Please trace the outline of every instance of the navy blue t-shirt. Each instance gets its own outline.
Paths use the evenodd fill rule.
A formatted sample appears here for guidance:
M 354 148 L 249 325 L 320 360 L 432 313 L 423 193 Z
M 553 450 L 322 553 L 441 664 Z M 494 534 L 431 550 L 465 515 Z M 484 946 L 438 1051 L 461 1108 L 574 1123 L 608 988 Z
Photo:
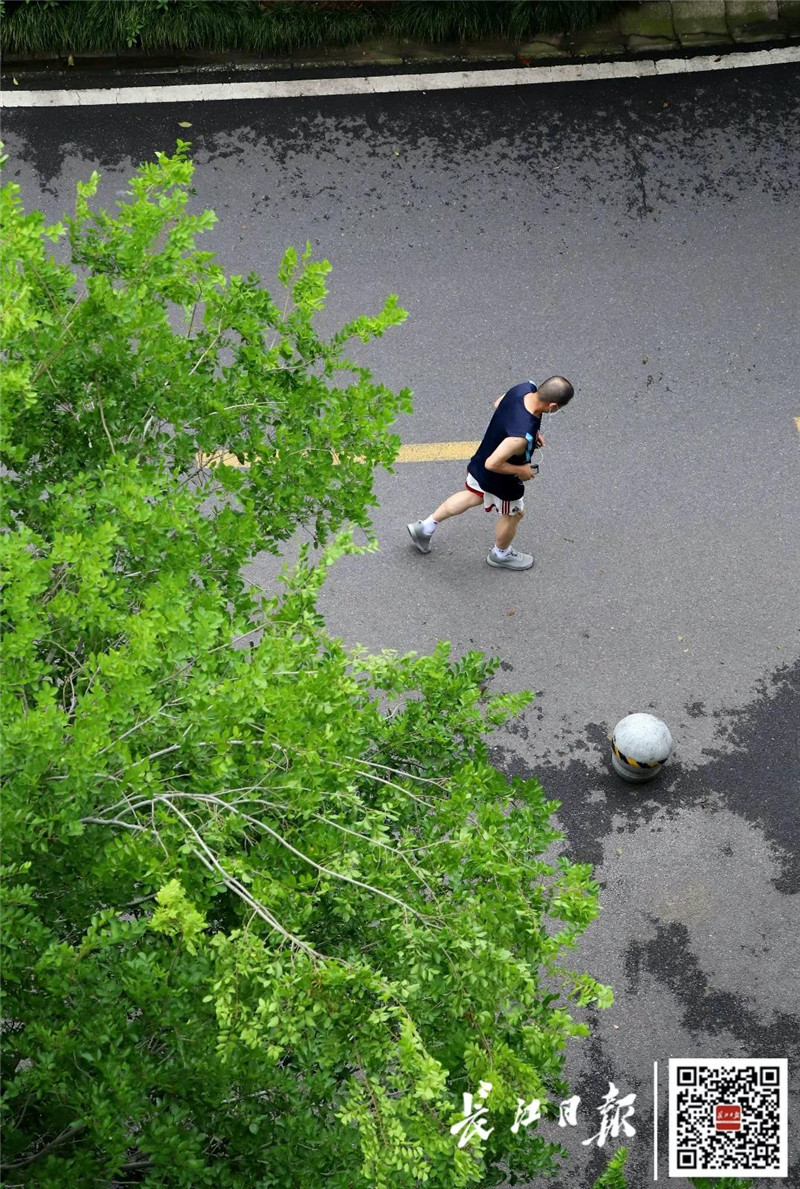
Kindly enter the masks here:
M 536 444 L 536 437 L 542 419 L 530 413 L 525 406 L 524 398 L 527 393 L 537 391 L 537 387 L 531 380 L 517 385 L 508 390 L 495 411 L 480 445 L 468 465 L 468 469 L 483 490 L 505 499 L 514 500 L 522 498 L 524 491 L 523 481 L 515 475 L 505 474 L 485 470 L 485 462 L 507 437 L 517 437 L 526 439 L 525 451 L 507 460 L 514 465 L 522 465 L 530 461 Z

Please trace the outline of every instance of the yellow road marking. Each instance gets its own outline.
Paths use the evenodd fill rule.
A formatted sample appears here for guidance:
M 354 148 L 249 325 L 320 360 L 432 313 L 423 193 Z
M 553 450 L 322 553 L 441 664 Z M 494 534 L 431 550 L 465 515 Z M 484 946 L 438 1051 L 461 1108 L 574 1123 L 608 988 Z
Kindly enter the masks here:
M 399 463 L 450 461 L 468 461 L 476 451 L 480 443 L 476 441 L 453 441 L 455 442 L 418 443 L 401 446 L 396 459 Z M 249 462 L 240 463 L 236 456 L 230 453 L 221 451 L 210 455 L 197 454 L 197 465 L 202 468 L 222 465 L 248 468 Z M 338 456 L 334 450 L 332 455 L 335 466 L 339 464 Z M 800 417 L 794 417 L 796 427 L 800 433 Z
M 461 442 L 421 443 L 401 446 L 396 461 L 401 463 L 412 462 L 445 461 L 459 460 L 466 461 L 470 459 L 477 449 L 480 443 L 476 441 L 459 441 Z M 197 454 L 197 465 L 202 468 L 221 465 L 247 468 L 250 462 L 241 463 L 235 454 L 220 451 L 214 454 Z M 338 466 L 339 460 L 337 454 L 332 451 L 334 464 Z
M 221 465 L 246 469 L 250 466 L 249 461 L 240 462 L 236 455 L 220 451 L 213 454 L 205 454 L 199 453 L 196 457 L 196 463 L 199 468 L 206 468 L 215 467 Z
M 476 451 L 480 443 L 475 441 L 462 441 L 458 442 L 432 443 L 424 443 L 402 446 L 397 457 L 397 462 L 418 462 L 452 460 L 469 460 Z

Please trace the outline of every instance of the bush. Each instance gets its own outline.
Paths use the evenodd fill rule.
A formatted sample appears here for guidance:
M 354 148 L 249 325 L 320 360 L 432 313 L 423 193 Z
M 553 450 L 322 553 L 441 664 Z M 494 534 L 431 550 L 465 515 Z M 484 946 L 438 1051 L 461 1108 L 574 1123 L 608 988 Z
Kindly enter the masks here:
M 118 53 L 134 48 L 150 53 L 211 52 L 283 53 L 307 46 L 340 46 L 378 37 L 408 37 L 433 42 L 495 36 L 523 39 L 539 33 L 570 31 L 592 23 L 619 5 L 581 0 L 552 0 L 546 4 L 532 0 L 454 0 L 432 3 L 427 0 L 386 0 L 382 2 L 328 3 L 304 0 L 262 3 L 257 0 L 81 0 L 5 0 L 1 34 L 2 50 L 7 53 L 54 53 L 67 54 Z

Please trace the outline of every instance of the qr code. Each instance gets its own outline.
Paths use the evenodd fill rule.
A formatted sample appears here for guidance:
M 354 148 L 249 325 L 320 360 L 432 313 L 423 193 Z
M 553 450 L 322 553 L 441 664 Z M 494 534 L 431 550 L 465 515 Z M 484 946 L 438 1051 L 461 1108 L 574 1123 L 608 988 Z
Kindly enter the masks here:
M 788 1063 L 786 1059 L 669 1059 L 669 1177 L 714 1176 L 785 1177 L 788 1173 L 787 1124 L 787 1095 Z

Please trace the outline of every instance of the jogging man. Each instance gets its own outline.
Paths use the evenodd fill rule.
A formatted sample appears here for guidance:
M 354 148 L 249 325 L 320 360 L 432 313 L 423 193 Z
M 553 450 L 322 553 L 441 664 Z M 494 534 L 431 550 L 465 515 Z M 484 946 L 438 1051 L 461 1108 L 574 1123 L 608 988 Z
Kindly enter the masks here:
M 538 387 L 531 381 L 515 385 L 494 403 L 495 412 L 479 447 L 468 464 L 465 488 L 449 497 L 428 518 L 406 525 L 417 550 L 427 554 L 431 548 L 431 539 L 440 522 L 482 503 L 485 510 L 495 509 L 499 515 L 495 528 L 495 545 L 486 559 L 492 567 L 516 570 L 529 569 L 533 564 L 533 556 L 515 550 L 511 545 L 524 512 L 523 503 L 524 483 L 534 478 L 536 471 L 531 464 L 533 450 L 545 443 L 539 432 L 542 414 L 556 412 L 570 401 L 574 393 L 572 385 L 563 376 L 553 376 Z

